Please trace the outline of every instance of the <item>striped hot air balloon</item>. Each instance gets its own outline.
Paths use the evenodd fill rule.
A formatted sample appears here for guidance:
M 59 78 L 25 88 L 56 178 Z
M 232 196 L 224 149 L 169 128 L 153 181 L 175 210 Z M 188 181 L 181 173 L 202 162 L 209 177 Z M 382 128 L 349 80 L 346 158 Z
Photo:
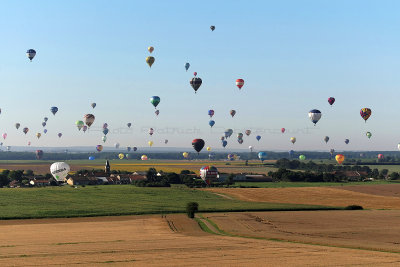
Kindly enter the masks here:
M 236 85 L 240 90 L 242 88 L 244 84 L 244 80 L 242 79 L 237 79 L 236 81 Z

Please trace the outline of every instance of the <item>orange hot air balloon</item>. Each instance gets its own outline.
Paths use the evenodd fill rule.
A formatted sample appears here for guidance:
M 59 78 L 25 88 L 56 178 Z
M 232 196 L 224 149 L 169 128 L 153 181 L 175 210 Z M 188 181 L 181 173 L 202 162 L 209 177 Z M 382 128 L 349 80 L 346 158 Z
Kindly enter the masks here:
M 335 157 L 335 158 L 338 163 L 339 164 L 343 164 L 341 163 L 345 160 L 345 156 L 341 154 L 337 154 Z

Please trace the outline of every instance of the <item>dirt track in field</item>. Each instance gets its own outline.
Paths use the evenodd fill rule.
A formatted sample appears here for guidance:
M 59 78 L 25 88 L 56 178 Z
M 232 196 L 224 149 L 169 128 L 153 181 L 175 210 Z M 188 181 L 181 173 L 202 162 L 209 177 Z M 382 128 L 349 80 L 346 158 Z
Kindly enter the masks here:
M 183 215 L 169 215 L 165 217 L 158 216 L 139 216 L 34 220 L 0 221 L 0 266 L 47 266 L 51 265 L 72 266 L 103 266 L 108 263 L 117 266 L 267 266 L 305 266 L 316 265 L 333 266 L 354 264 L 376 266 L 394 266 L 400 263 L 400 254 L 300 244 L 205 234 L 199 228 L 196 222 L 187 218 Z
M 396 196 L 395 192 L 400 192 L 400 187 L 397 186 L 389 192 L 390 185 L 372 185 L 368 186 L 343 186 L 343 188 L 325 187 L 269 188 L 215 188 L 205 189 L 208 191 L 229 195 L 236 198 L 247 201 L 281 203 L 287 203 L 306 204 L 330 206 L 343 207 L 350 205 L 360 205 L 368 209 L 400 209 L 400 198 Z

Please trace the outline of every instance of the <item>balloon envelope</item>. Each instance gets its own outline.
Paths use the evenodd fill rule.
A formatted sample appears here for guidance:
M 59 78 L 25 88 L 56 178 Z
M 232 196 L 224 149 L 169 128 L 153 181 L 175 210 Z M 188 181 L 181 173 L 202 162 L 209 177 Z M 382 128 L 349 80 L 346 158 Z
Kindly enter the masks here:
M 215 121 L 214 120 L 210 120 L 209 122 L 209 126 L 212 127 L 215 125 Z
M 199 153 L 202 149 L 204 147 L 205 143 L 203 139 L 195 139 L 192 141 L 192 145 L 195 150 Z
M 143 160 L 148 160 L 148 157 L 146 155 L 143 155 L 141 156 L 141 160 L 145 161 Z
M 360 110 L 360 114 L 361 116 L 365 121 L 366 122 L 371 115 L 372 113 L 371 109 L 367 108 L 363 108 Z
M 267 155 L 266 152 L 260 152 L 258 153 L 258 157 L 262 162 L 266 159 Z
M 191 66 L 189 65 L 191 64 L 187 62 L 185 65 L 186 72 L 189 68 Z
M 54 106 L 55 107 L 51 107 L 50 110 L 53 114 L 54 115 L 58 112 L 58 108 Z
M 96 148 L 97 151 L 100 152 L 103 150 L 103 146 L 101 145 L 97 145 Z
M 305 160 L 306 158 L 306 156 L 304 155 L 300 155 L 299 158 L 301 160 Z
M 90 127 L 93 123 L 95 119 L 95 116 L 92 114 L 86 114 L 85 116 L 84 114 L 83 120 L 88 127 Z
M 50 171 L 54 178 L 58 181 L 63 181 L 66 177 L 67 176 L 69 171 L 70 171 L 70 167 L 67 163 L 63 162 L 54 162 L 50 167 Z
M 310 119 L 314 124 L 315 126 L 316 124 L 320 119 L 322 115 L 322 114 L 319 110 L 315 109 L 311 110 L 308 114 L 308 115 Z
M 156 96 L 152 96 L 150 99 L 150 101 L 155 108 L 157 107 L 160 102 L 160 97 Z
M 343 164 L 341 163 L 345 160 L 345 156 L 341 154 L 339 154 L 335 156 L 335 158 L 338 163 L 339 164 Z
M 150 56 L 146 58 L 146 62 L 149 66 L 151 69 L 151 67 L 155 61 L 155 58 L 151 56 Z

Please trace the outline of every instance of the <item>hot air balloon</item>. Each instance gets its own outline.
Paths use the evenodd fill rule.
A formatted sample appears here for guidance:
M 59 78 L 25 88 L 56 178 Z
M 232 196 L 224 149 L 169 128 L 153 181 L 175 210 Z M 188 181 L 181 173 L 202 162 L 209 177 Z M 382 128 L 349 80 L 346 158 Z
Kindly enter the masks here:
M 127 151 L 130 152 L 131 151 L 131 147 L 127 147 Z
M 196 76 L 197 76 L 197 72 L 194 72 L 193 75 Z
M 103 142 L 105 143 L 107 139 L 107 137 L 105 136 L 103 136 L 102 139 Z
M 122 159 L 120 160 L 124 159 L 125 155 L 122 153 L 121 153 L 118 155 L 119 159 Z
M 211 28 L 210 29 L 213 31 L 215 30 L 215 26 L 213 25 L 209 27 Z
M 195 139 L 192 141 L 192 145 L 195 150 L 199 153 L 202 149 L 204 147 L 205 143 L 203 139 Z
M 38 160 L 42 159 L 43 154 L 43 150 L 37 150 L 35 151 L 36 157 Z
M 294 154 L 294 150 L 291 150 L 287 153 L 289 153 L 289 156 L 291 159 Z
M 221 136 L 220 139 L 221 141 L 225 140 L 225 136 Z
M 372 134 L 371 132 L 367 132 L 366 135 L 368 138 L 371 138 Z
M 155 112 L 156 116 L 158 116 L 160 112 L 161 111 L 157 110 Z
M 214 126 L 215 122 L 214 120 L 210 120 L 209 122 L 209 126 L 212 127 Z
M 324 140 L 327 144 L 330 138 L 327 136 L 326 137 L 325 135 Z
M 248 147 L 251 153 L 253 150 L 253 146 L 250 146 Z
M 333 97 L 329 97 L 328 99 L 328 103 L 332 106 L 334 104 L 335 100 L 335 98 Z
M 20 125 L 20 123 L 16 123 L 15 126 L 17 130 L 19 129 Z
M 293 144 L 295 144 L 296 140 L 296 138 L 295 137 L 291 137 L 290 140 L 292 143 Z
M 378 154 L 378 159 L 380 160 L 384 159 L 384 155 L 382 154 Z
M 251 133 L 251 130 L 246 130 L 245 133 L 248 137 Z
M 23 132 L 26 136 L 27 132 L 28 134 L 29 128 L 25 127 L 24 129 L 23 127 Z
M 214 114 L 214 110 L 208 110 L 208 114 L 210 117 L 211 118 L 212 118 Z
M 149 66 L 151 69 L 151 67 L 155 61 L 155 58 L 151 56 L 150 56 L 146 58 L 146 62 Z
M 185 159 L 187 159 L 189 157 L 189 153 L 187 152 L 183 152 L 182 154 Z
M 154 50 L 154 47 L 150 46 L 149 45 L 148 50 L 151 54 Z
M 151 104 L 156 108 L 160 102 L 160 97 L 156 96 L 152 96 L 150 99 Z
M 7 138 L 7 133 L 3 133 L 2 136 L 4 140 Z
M 320 119 L 322 115 L 322 114 L 319 110 L 315 109 L 311 110 L 308 114 L 308 115 L 310 119 L 314 124 L 315 126 L 316 124 Z
M 186 72 L 189 68 L 191 66 L 189 65 L 191 64 L 187 62 L 185 65 Z
M 148 160 L 148 157 L 146 155 L 142 155 L 141 158 L 141 160 L 146 161 L 144 160 Z
M 258 142 L 261 138 L 261 136 L 259 135 L 258 136 L 257 134 L 256 139 Z
M 83 132 L 86 132 L 88 128 L 88 126 L 84 125 L 86 126 L 82 126 L 84 127 L 82 128 Z
M 230 114 L 233 118 L 235 116 L 236 112 L 235 110 L 230 110 Z
M 301 155 L 300 154 L 299 159 L 303 161 L 304 159 L 305 161 L 306 157 L 305 155 Z
M 36 133 L 36 137 L 39 139 L 41 137 L 41 133 Z
M 108 123 L 104 123 L 102 127 L 104 129 L 108 128 Z
M 151 137 L 154 133 L 154 130 L 155 129 L 151 128 L 149 130 L 149 134 Z
M 267 155 L 266 152 L 260 152 L 258 153 L 258 157 L 262 162 L 266 159 Z
M 50 108 L 50 110 L 53 114 L 54 115 L 58 112 L 58 108 L 54 106 Z
M 46 126 L 46 122 L 42 122 L 42 126 L 45 127 Z
M 75 121 L 77 122 L 75 123 L 79 131 L 83 128 L 84 124 L 84 122 L 80 120 L 77 120 L 79 121 Z
M 365 121 L 366 122 L 371 115 L 372 113 L 371 109 L 367 108 L 363 108 L 360 110 L 360 114 L 361 116 Z
M 228 160 L 229 160 L 233 161 L 234 159 L 234 155 L 232 154 L 228 154 L 227 156 Z
M 339 164 L 343 164 L 341 163 L 345 160 L 345 156 L 341 154 L 337 154 L 335 157 L 335 158 L 338 163 Z
M 44 117 L 44 122 L 47 122 L 48 120 L 48 118 L 46 117 Z
M 165 139 L 164 142 L 166 144 L 168 144 L 168 139 Z
M 211 181 L 216 181 L 218 177 L 218 171 L 216 167 L 212 166 L 203 166 L 200 170 L 200 176 L 203 181 L 208 185 L 210 185 Z
M 120 146 L 120 144 L 119 143 L 115 143 L 114 146 L 117 150 Z
M 152 141 L 148 141 L 148 144 L 151 148 L 154 143 L 153 141 Z
M 222 141 L 222 146 L 225 148 L 227 145 L 227 141 L 225 140 Z
M 349 144 L 349 139 L 345 139 L 345 143 L 348 144 Z
M 237 138 L 243 138 L 243 133 L 238 133 L 237 136 Z
M 125 158 L 128 159 L 130 158 L 130 155 L 129 154 L 125 154 Z
M 95 108 L 97 104 L 95 103 L 91 103 L 91 107 L 94 109 Z
M 281 128 L 281 133 L 284 133 L 286 129 L 285 128 Z
M 12 150 L 11 149 L 11 146 L 7 146 L 6 149 L 8 151 Z
M 61 138 L 62 137 L 62 133 L 58 133 L 58 137 Z
M 64 181 L 64 180 L 68 174 L 69 170 L 70 172 L 70 167 L 67 163 L 63 162 L 54 162 L 50 167 L 50 171 L 54 178 L 58 181 Z
M 88 127 L 90 127 L 93 123 L 95 119 L 95 116 L 92 114 L 86 114 L 85 116 L 84 114 L 83 120 Z
M 239 144 L 242 144 L 243 143 L 243 139 L 242 138 L 238 138 L 237 140 Z
M 398 149 L 400 150 L 400 142 L 398 145 Z
M 30 60 L 31 62 L 32 60 L 35 56 L 36 55 L 36 51 L 34 49 L 31 49 L 27 50 L 26 54 L 27 56 Z
M 206 147 L 207 151 L 211 151 L 211 147 L 207 147 L 207 149 Z
M 103 146 L 101 145 L 97 145 L 96 148 L 97 151 L 100 152 L 103 150 Z
M 47 133 L 47 129 L 45 129 L 42 131 L 46 134 Z
M 29 140 L 27 144 L 28 144 L 29 147 L 31 144 L 31 142 Z
M 102 131 L 105 136 L 107 135 L 109 131 L 108 128 L 104 128 L 106 129 L 102 129 L 104 130 Z
M 236 85 L 240 90 L 242 88 L 244 84 L 244 80 L 242 79 L 237 79 L 236 81 Z
M 132 124 L 133 123 L 127 123 L 128 128 L 130 128 Z
M 330 153 L 332 156 L 335 151 L 334 149 L 330 149 Z
M 233 130 L 231 129 L 227 129 L 224 131 L 225 137 L 225 138 L 229 138 L 233 133 Z
M 197 91 L 200 87 L 202 83 L 202 79 L 198 77 L 194 77 L 190 80 L 190 84 L 195 91 L 196 94 L 197 92 Z
M 93 156 L 89 156 L 89 160 L 95 160 L 95 157 Z
M 137 151 L 137 147 L 133 147 L 133 151 Z

